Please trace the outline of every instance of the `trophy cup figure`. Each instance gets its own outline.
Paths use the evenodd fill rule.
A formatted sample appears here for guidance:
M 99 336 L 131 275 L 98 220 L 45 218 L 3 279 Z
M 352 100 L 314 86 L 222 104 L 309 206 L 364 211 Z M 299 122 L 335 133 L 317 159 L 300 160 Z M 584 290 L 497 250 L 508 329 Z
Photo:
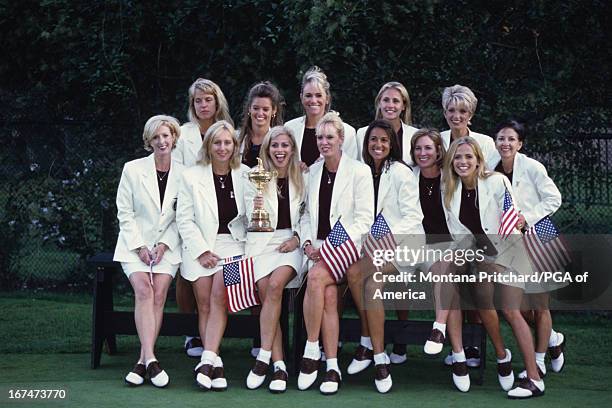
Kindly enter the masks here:
M 262 164 L 262 160 L 257 157 L 258 164 L 256 168 L 248 173 L 248 177 L 249 181 L 255 184 L 259 196 L 263 196 L 263 191 L 265 187 L 273 178 L 277 177 L 277 171 L 273 170 L 271 171 L 265 170 Z M 264 208 L 259 209 L 255 208 L 252 215 L 248 229 L 249 232 L 273 232 L 274 228 L 271 226 L 269 214 Z

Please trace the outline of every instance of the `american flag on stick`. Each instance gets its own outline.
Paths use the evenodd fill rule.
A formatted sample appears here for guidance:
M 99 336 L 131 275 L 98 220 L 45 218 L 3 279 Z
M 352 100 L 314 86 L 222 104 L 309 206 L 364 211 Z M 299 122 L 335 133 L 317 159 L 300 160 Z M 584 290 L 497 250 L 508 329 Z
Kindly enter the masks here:
M 561 238 L 558 231 L 548 215 L 527 230 L 524 237 L 524 241 L 528 252 L 533 263 L 536 267 L 538 272 L 559 272 L 564 270 L 565 266 L 571 263 L 571 258 L 568 250 Z
M 365 252 L 370 258 L 374 259 L 374 251 L 379 250 L 395 250 L 397 244 L 392 232 L 389 227 L 382 213 L 379 213 L 374 222 L 369 233 L 364 242 L 364 248 Z
M 242 256 L 238 256 L 236 261 L 225 263 L 223 266 L 223 277 L 228 299 L 228 308 L 230 312 L 234 313 L 259 304 L 259 299 L 256 292 L 253 263 L 253 258 L 242 259 Z
M 338 282 L 343 278 L 346 271 L 351 265 L 359 259 L 359 254 L 355 245 L 344 228 L 338 219 L 323 244 L 320 251 L 321 257 L 323 261 L 331 272 L 334 279 Z
M 506 188 L 504 195 L 503 212 L 498 233 L 503 239 L 507 239 L 510 234 L 514 231 L 519 220 L 519 215 L 516 209 L 513 204 L 512 197 Z

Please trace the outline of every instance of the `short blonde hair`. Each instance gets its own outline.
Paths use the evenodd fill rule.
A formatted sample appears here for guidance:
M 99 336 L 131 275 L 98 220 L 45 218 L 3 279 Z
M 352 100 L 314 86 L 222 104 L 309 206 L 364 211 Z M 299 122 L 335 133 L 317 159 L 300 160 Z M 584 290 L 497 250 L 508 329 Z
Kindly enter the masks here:
M 445 159 L 443 169 L 443 179 L 445 188 L 444 193 L 444 203 L 447 209 L 450 209 L 450 204 L 457 185 L 461 182 L 459 176 L 456 172 L 453 165 L 454 156 L 461 145 L 470 145 L 477 160 L 477 170 L 475 176 L 476 180 L 487 178 L 491 173 L 487 172 L 487 167 L 485 159 L 479 144 L 474 137 L 466 136 L 457 139 L 453 142 L 451 144 Z
M 408 91 L 404 86 L 404 85 L 399 82 L 392 81 L 384 84 L 379 91 L 375 99 L 375 113 L 376 111 L 375 120 L 383 119 L 382 113 L 380 107 L 380 102 L 382 98 L 382 94 L 389 89 L 395 89 L 401 94 L 404 105 L 404 110 L 400 114 L 400 118 L 402 122 L 408 125 L 412 125 L 411 107 L 411 103 Z
M 327 125 L 332 125 L 337 132 L 340 138 L 344 141 L 344 126 L 342 120 L 337 112 L 332 111 L 325 114 L 319 121 L 316 126 L 316 133 L 317 135 L 321 134 L 323 127 Z
M 260 149 L 259 156 L 261 158 L 263 167 L 268 170 L 274 170 L 274 165 L 269 150 L 271 144 L 273 140 L 282 135 L 287 135 L 289 138 L 293 153 L 291 161 L 289 164 L 287 173 L 290 180 L 296 186 L 298 196 L 302 196 L 304 189 L 304 182 L 300 166 L 299 154 L 297 148 L 297 142 L 291 130 L 284 126 L 276 126 L 271 129 L 264 138 Z
M 189 121 L 198 125 L 198 118 L 195 109 L 194 104 L 196 89 L 206 94 L 210 94 L 215 98 L 216 106 L 215 116 L 214 117 L 215 121 L 224 120 L 232 124 L 233 124 L 229 111 L 228 103 L 223 93 L 218 85 L 214 82 L 208 79 L 198 78 L 190 87 L 188 91 L 189 103 L 187 114 Z
M 327 97 L 327 103 L 325 107 L 325 112 L 329 112 L 331 105 L 332 97 L 330 89 L 330 84 L 325 73 L 318 66 L 314 65 L 305 72 L 303 76 L 302 81 L 301 87 L 300 96 L 302 95 L 305 87 L 308 83 L 315 83 L 320 89 L 324 91 Z
M 172 116 L 164 115 L 155 115 L 147 120 L 144 127 L 143 136 L 144 149 L 148 151 L 152 151 L 151 142 L 157 131 L 161 126 L 167 126 L 169 129 L 173 137 L 173 142 L 172 149 L 174 149 L 180 135 L 180 126 L 178 120 Z
M 472 116 L 475 113 L 478 101 L 475 95 L 470 88 L 460 85 L 453 85 L 453 86 L 445 88 L 442 95 L 442 106 L 445 112 L 453 102 L 456 106 L 465 106 Z
M 214 123 L 207 131 L 204 137 L 202 146 L 200 150 L 198 164 L 207 165 L 212 163 L 211 149 L 215 138 L 220 132 L 227 131 L 231 136 L 234 146 L 231 158 L 230 159 L 230 168 L 235 169 L 240 167 L 240 158 L 238 141 L 234 127 L 229 122 L 222 120 Z

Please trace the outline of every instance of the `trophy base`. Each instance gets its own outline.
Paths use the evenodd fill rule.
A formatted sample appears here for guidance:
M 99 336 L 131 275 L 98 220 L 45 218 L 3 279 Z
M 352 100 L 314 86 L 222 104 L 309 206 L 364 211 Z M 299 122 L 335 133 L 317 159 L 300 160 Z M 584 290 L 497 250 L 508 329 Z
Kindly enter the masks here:
M 257 223 L 253 222 L 247 229 L 248 232 L 273 232 L 276 230 L 270 226 L 268 220 L 268 223 L 262 222 Z

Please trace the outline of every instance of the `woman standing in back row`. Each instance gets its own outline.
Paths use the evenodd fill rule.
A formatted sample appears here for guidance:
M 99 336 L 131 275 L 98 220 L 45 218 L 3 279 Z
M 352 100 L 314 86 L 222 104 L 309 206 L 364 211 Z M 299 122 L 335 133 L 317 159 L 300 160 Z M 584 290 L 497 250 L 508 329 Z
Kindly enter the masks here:
M 284 125 L 294 134 L 298 148 L 298 158 L 304 163 L 303 167 L 304 169 L 311 165 L 321 157 L 321 155 L 317 147 L 316 134 L 316 126 L 320 119 L 330 110 L 332 99 L 330 88 L 330 84 L 325 73 L 318 66 L 313 66 L 304 74 L 301 87 L 300 98 L 305 115 L 301 117 L 290 120 Z M 342 147 L 342 151 L 355 160 L 360 154 L 356 143 L 355 134 L 355 129 L 351 126 L 343 122 L 344 134 L 344 141 Z

